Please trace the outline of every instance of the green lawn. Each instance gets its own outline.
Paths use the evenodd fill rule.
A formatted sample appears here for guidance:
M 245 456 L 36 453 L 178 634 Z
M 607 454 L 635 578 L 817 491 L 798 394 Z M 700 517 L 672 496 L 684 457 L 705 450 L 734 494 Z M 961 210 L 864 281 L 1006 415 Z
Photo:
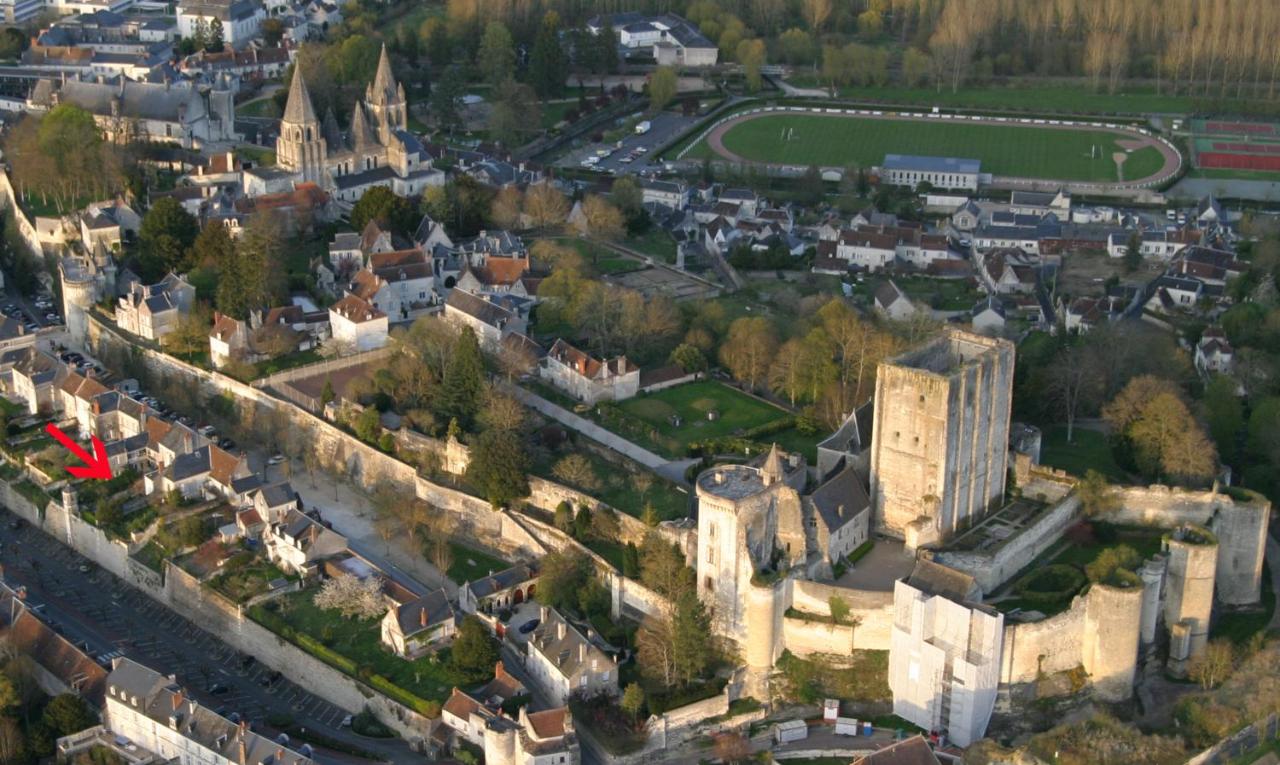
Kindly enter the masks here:
M 509 562 L 455 542 L 449 542 L 453 555 L 453 563 L 449 567 L 447 573 L 448 578 L 458 584 L 475 581 L 492 573 L 509 568 L 513 564 Z
M 276 161 L 275 152 L 269 149 L 261 147 L 245 146 L 236 148 L 235 153 L 238 159 L 252 161 L 258 166 L 273 166 Z
M 1017 110 L 1038 113 L 1108 114 L 1188 113 L 1201 110 L 1204 105 L 1202 99 L 1156 93 L 1153 88 L 1127 88 L 1126 92 L 1111 94 L 1094 92 L 1085 86 L 1051 85 L 1040 82 L 1018 84 L 964 88 L 953 94 L 949 89 L 889 87 L 849 87 L 840 89 L 840 97 L 882 103 L 1001 110 Z M 820 79 L 812 75 L 801 75 L 787 81 L 799 87 L 821 87 Z M 1249 100 L 1233 101 L 1242 109 L 1248 110 Z
M 619 242 L 624 246 L 653 257 L 658 260 L 671 264 L 676 263 L 676 243 L 666 231 L 654 225 L 648 231 L 641 235 L 627 238 Z
M 314 606 L 313 599 L 318 588 L 308 588 L 248 609 L 252 618 L 291 641 L 302 644 L 305 649 L 348 674 L 370 678 L 371 685 L 379 686 L 372 676 L 379 676 L 422 699 L 439 702 L 447 698 L 453 687 L 467 685 L 466 680 L 451 668 L 445 658 L 434 659 L 428 656 L 412 661 L 401 659 L 384 647 L 380 639 L 380 624 L 378 619 L 361 620 L 344 618 L 335 611 L 327 611 Z M 280 603 L 286 604 L 282 611 Z
M 981 160 L 983 171 L 998 175 L 1084 181 L 1117 181 L 1119 176 L 1111 154 L 1122 150 L 1116 141 L 1122 137 L 1108 131 L 1087 131 L 1035 126 L 979 125 L 937 120 L 902 121 L 810 114 L 770 114 L 737 124 L 724 135 L 725 149 L 749 160 L 796 165 L 846 166 L 853 163 L 864 167 L 879 165 L 889 153 L 970 158 Z M 1125 164 L 1124 178 L 1134 180 L 1157 172 L 1163 163 L 1157 150 L 1148 146 L 1130 154 Z M 783 140 L 784 130 L 791 137 Z
M 642 519 L 645 505 L 651 505 L 661 520 L 687 517 L 688 511 L 688 495 L 672 482 L 637 465 L 637 472 L 633 473 L 608 460 L 591 449 L 579 448 L 572 452 L 586 458 L 591 465 L 596 481 L 595 486 L 570 485 L 574 488 L 598 499 L 619 511 Z M 532 472 L 549 480 L 564 482 L 552 474 L 552 469 L 555 462 L 568 455 L 565 451 L 551 456 L 540 450 Z M 638 475 L 648 476 L 649 484 L 643 492 L 637 487 L 644 482 L 636 479 Z
M 984 295 L 964 279 L 937 279 L 926 277 L 897 277 L 892 280 L 900 288 L 913 300 L 942 311 L 966 311 L 971 309 Z M 865 300 L 869 306 L 873 303 L 875 291 L 883 281 L 880 280 L 865 280 L 854 285 L 853 294 Z
M 243 103 L 236 106 L 236 116 L 261 118 L 270 119 L 279 118 L 282 114 L 273 96 L 268 96 Z
M 623 424 L 628 431 L 627 436 L 639 436 L 658 451 L 672 458 L 684 457 L 689 444 L 701 440 L 737 435 L 744 431 L 787 417 L 786 411 L 714 381 L 699 381 L 629 399 L 610 407 L 610 411 L 622 412 L 623 418 L 605 416 L 605 425 Z M 682 422 L 674 426 L 670 418 L 677 414 Z M 716 420 L 707 419 L 710 412 L 719 414 Z
M 1211 628 L 1210 637 L 1226 637 L 1237 645 L 1245 645 L 1253 635 L 1266 629 L 1269 624 L 1276 605 L 1276 595 L 1273 588 L 1268 564 L 1264 564 L 1262 574 L 1262 589 L 1261 610 L 1253 612 L 1219 613 Z
M 1125 544 L 1137 551 L 1143 561 L 1161 552 L 1163 536 L 1167 530 L 1155 527 L 1115 525 L 1095 522 L 1095 526 L 1107 532 L 1106 541 L 1082 542 L 1075 540 L 1064 546 L 1049 562 L 1056 564 L 1067 564 L 1083 568 L 1094 561 L 1103 550 Z
M 581 255 L 598 275 L 605 275 L 639 270 L 646 267 L 643 262 L 631 257 L 622 256 L 595 241 L 579 238 L 553 239 L 559 245 L 572 247 Z
M 1120 481 L 1125 479 L 1125 473 L 1116 463 L 1105 435 L 1099 432 L 1076 427 L 1073 433 L 1074 443 L 1066 442 L 1066 427 L 1060 425 L 1045 429 L 1040 462 L 1047 466 L 1062 469 L 1077 477 L 1083 477 L 1088 469 L 1093 469 L 1113 480 Z

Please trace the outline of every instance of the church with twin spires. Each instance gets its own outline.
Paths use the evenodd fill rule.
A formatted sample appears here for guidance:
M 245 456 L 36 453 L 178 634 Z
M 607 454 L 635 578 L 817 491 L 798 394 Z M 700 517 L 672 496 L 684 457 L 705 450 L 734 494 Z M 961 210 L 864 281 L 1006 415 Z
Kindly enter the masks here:
M 426 187 L 444 185 L 446 175 L 435 168 L 420 141 L 407 129 L 408 105 L 403 85 L 396 82 L 384 44 L 373 83 L 368 84 L 364 98 L 353 105 L 349 127 L 343 133 L 331 108 L 322 121 L 317 115 L 300 67 L 295 67 L 276 145 L 276 166 L 246 170 L 245 189 L 248 196 L 292 190 L 298 183 L 314 183 L 325 189 L 340 205 L 353 205 L 369 187 L 384 186 L 401 196 L 418 196 Z

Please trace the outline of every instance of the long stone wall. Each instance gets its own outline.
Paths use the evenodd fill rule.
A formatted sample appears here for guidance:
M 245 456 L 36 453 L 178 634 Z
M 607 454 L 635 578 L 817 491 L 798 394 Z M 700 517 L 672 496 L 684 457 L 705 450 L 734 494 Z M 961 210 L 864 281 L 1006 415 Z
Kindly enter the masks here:
M 1085 607 L 1084 596 L 1077 596 L 1069 609 L 1052 617 L 1034 623 L 1006 623 L 1004 629 L 1002 663 L 1000 681 L 1002 685 L 1014 687 L 1035 682 L 1041 673 L 1050 674 L 1071 669 L 1082 664 L 1082 636 L 1085 620 Z
M 143 593 L 210 632 L 239 651 L 252 655 L 274 670 L 280 671 L 305 690 L 349 711 L 356 712 L 367 706 L 401 735 L 410 740 L 427 737 L 435 722 L 388 698 L 298 648 L 250 619 L 232 602 L 201 585 L 193 576 L 167 561 L 163 576 L 130 557 L 125 542 L 109 539 L 104 532 L 55 502 L 50 502 L 42 512 L 4 482 L 0 482 L 0 500 L 12 511 Z

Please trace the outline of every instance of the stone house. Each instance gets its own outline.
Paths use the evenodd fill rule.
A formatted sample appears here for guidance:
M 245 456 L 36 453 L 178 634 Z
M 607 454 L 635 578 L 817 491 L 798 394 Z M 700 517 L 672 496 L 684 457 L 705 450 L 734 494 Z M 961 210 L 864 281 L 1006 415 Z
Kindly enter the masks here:
M 291 510 L 278 522 L 266 525 L 263 534 L 264 545 L 269 559 L 287 571 L 307 576 L 315 573 L 321 561 L 347 550 L 347 541 L 344 536 L 327 528 L 319 522 L 295 508 Z
M 92 432 L 92 424 L 94 420 L 93 402 L 96 397 L 109 391 L 103 384 L 91 377 L 70 370 L 60 383 L 58 402 L 55 406 L 68 418 L 73 418 L 78 422 L 80 438 L 87 438 Z
M 879 285 L 874 293 L 874 304 L 876 311 L 887 318 L 894 320 L 906 320 L 912 318 L 920 311 L 907 294 L 890 279 Z
M 170 273 L 159 282 L 152 285 L 133 284 L 127 295 L 119 298 L 115 313 L 116 322 L 120 329 L 148 340 L 157 341 L 176 327 L 181 317 L 190 311 L 195 298 L 195 288 L 181 276 Z
M 603 400 L 618 401 L 633 397 L 639 392 L 640 369 L 622 356 L 603 361 L 598 360 L 572 346 L 562 339 L 558 339 L 543 359 L 539 372 L 540 376 L 579 401 L 590 404 Z
M 218 497 L 232 499 L 237 495 L 233 485 L 234 480 L 251 474 L 245 455 L 234 455 L 214 445 L 206 444 L 191 451 L 174 456 L 171 462 L 155 477 L 147 476 L 148 492 L 158 489 L 164 496 L 175 490 L 185 498 L 194 500 Z
M 411 660 L 421 657 L 433 648 L 452 638 L 456 632 L 458 619 L 444 589 L 438 589 L 404 603 L 390 605 L 381 623 L 381 641 L 399 657 Z
M 48 413 L 59 406 L 60 387 L 57 383 L 59 377 L 63 372 L 64 366 L 55 358 L 32 347 L 28 347 L 15 351 L 6 352 L 6 356 L 12 355 L 17 358 L 12 364 L 9 389 L 13 395 L 23 401 L 29 414 Z
M 471 582 L 463 582 L 458 592 L 459 608 L 463 613 L 472 614 L 480 613 L 493 614 L 504 609 L 512 608 L 532 598 L 536 592 L 537 580 L 537 570 L 532 564 L 522 563 L 503 570 L 495 572 Z
M 526 669 L 534 683 L 557 704 L 565 704 L 571 695 L 578 693 L 588 696 L 604 693 L 615 695 L 619 693 L 617 661 L 591 642 L 590 635 L 584 635 L 571 625 L 558 612 L 544 606 L 541 611 L 541 624 L 529 637 Z
M 1194 363 L 1197 370 L 1203 374 L 1226 374 L 1230 372 L 1233 359 L 1233 350 L 1222 329 L 1218 327 L 1210 327 L 1205 330 L 1195 349 Z
M 491 353 L 499 352 L 503 338 L 510 333 L 525 333 L 526 321 L 516 313 L 501 306 L 493 301 L 460 289 L 453 289 L 445 302 L 444 319 L 459 328 L 470 327 L 475 333 L 482 348 Z

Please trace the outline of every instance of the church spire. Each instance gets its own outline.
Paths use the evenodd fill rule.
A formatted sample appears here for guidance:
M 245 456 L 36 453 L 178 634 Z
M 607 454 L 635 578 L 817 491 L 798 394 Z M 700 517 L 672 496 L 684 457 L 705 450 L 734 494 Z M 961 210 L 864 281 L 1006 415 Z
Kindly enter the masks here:
M 379 106 L 396 102 L 399 90 L 392 71 L 387 46 L 383 42 L 375 77 L 367 97 L 370 102 Z
M 314 123 L 318 121 L 300 66 L 295 66 L 294 74 L 291 82 L 289 94 L 283 117 L 284 122 L 297 124 Z
M 351 148 L 358 151 L 377 144 L 378 140 L 372 129 L 369 125 L 365 115 L 364 110 L 360 104 L 356 104 L 353 110 L 348 139 Z

